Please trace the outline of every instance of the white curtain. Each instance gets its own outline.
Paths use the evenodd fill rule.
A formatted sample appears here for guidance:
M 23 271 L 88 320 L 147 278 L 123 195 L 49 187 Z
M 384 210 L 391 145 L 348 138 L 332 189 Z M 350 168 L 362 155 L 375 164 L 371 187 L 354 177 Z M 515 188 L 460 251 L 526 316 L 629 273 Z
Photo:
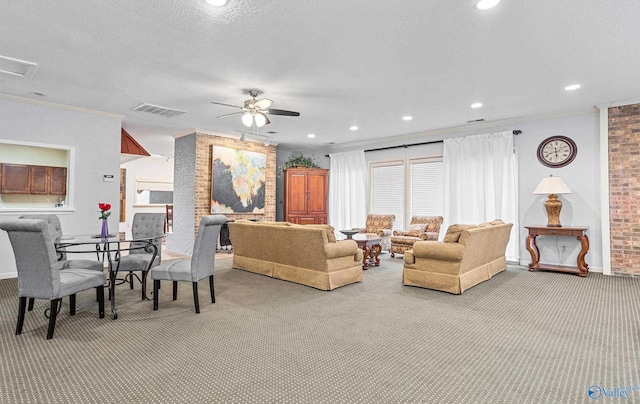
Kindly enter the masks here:
M 510 261 L 519 261 L 518 219 L 517 210 L 517 169 L 512 130 L 503 132 L 487 134 L 444 140 L 444 229 L 454 223 L 475 224 L 500 219 L 513 224 L 510 241 L 506 251 L 506 258 Z
M 329 191 L 329 223 L 337 230 L 350 229 L 356 227 L 364 227 L 367 213 L 368 187 L 368 168 L 363 150 L 330 154 Z

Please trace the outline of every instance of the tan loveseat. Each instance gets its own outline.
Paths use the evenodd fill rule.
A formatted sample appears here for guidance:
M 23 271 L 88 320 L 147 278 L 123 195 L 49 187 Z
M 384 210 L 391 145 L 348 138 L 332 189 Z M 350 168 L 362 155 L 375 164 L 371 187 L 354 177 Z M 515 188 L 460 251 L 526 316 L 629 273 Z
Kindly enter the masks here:
M 330 290 L 362 280 L 362 252 L 353 240 L 336 241 L 333 227 L 326 225 L 299 225 L 286 222 L 255 222 L 243 220 L 228 223 L 234 253 L 233 260 L 233 267 L 325 290 Z
M 413 249 L 405 252 L 404 259 L 403 284 L 433 289 L 458 294 L 480 283 L 489 279 L 494 275 L 506 269 L 506 263 L 505 250 L 510 237 L 512 224 L 496 220 L 482 225 L 451 225 L 448 230 L 443 242 L 431 241 L 419 241 L 414 244 Z

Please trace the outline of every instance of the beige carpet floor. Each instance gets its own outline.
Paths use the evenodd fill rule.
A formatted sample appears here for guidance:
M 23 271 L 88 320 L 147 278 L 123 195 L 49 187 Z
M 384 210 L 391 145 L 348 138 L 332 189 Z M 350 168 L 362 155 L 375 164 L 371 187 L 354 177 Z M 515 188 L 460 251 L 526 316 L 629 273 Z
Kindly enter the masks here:
M 194 313 L 190 284 L 181 285 L 178 301 L 171 301 L 170 283 L 160 290 L 160 310 L 152 311 L 152 301 L 140 301 L 139 285 L 132 291 L 125 285 L 117 287 L 118 319 L 98 319 L 94 292 L 78 294 L 78 314 L 71 318 L 65 301 L 53 340 L 45 340 L 47 321 L 42 314 L 48 303 L 37 300 L 35 310 L 27 314 L 23 335 L 14 335 L 17 310 L 16 279 L 0 279 L 0 403 L 477 403 L 577 403 L 597 401 L 588 396 L 600 394 L 599 402 L 640 402 L 640 358 L 640 279 L 589 274 L 587 278 L 548 272 L 531 273 L 516 266 L 458 296 L 440 292 L 401 285 L 402 260 L 384 255 L 381 266 L 365 272 L 363 282 L 327 292 L 231 268 L 231 256 L 216 260 L 216 304 L 209 303 L 206 279 L 200 283 L 201 314 Z M 629 398 L 604 396 L 628 389 Z

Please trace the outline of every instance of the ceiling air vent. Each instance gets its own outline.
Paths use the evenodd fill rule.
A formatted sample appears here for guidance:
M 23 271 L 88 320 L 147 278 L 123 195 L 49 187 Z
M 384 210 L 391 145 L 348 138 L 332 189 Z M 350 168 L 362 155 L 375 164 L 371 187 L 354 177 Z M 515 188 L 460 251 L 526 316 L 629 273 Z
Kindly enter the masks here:
M 485 120 L 483 118 L 479 119 L 466 121 L 468 123 L 473 123 L 482 122 Z
M 160 106 L 145 103 L 131 109 L 134 111 L 143 112 L 152 114 L 157 115 L 168 117 L 174 117 L 185 113 L 185 111 L 178 110 Z
M 12 58 L 6 57 L 0 55 L 0 72 L 12 75 L 23 77 L 27 77 L 32 78 L 37 68 L 37 64 L 35 63 Z

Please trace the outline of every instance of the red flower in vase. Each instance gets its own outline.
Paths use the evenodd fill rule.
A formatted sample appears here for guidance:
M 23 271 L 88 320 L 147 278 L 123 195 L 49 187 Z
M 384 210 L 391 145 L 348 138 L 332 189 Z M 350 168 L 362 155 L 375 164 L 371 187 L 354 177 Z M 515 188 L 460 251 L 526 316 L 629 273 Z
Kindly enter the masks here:
M 111 212 L 108 211 L 111 209 L 111 204 L 105 203 L 100 203 L 98 204 L 100 211 L 100 215 L 99 219 L 107 219 L 111 213 Z

